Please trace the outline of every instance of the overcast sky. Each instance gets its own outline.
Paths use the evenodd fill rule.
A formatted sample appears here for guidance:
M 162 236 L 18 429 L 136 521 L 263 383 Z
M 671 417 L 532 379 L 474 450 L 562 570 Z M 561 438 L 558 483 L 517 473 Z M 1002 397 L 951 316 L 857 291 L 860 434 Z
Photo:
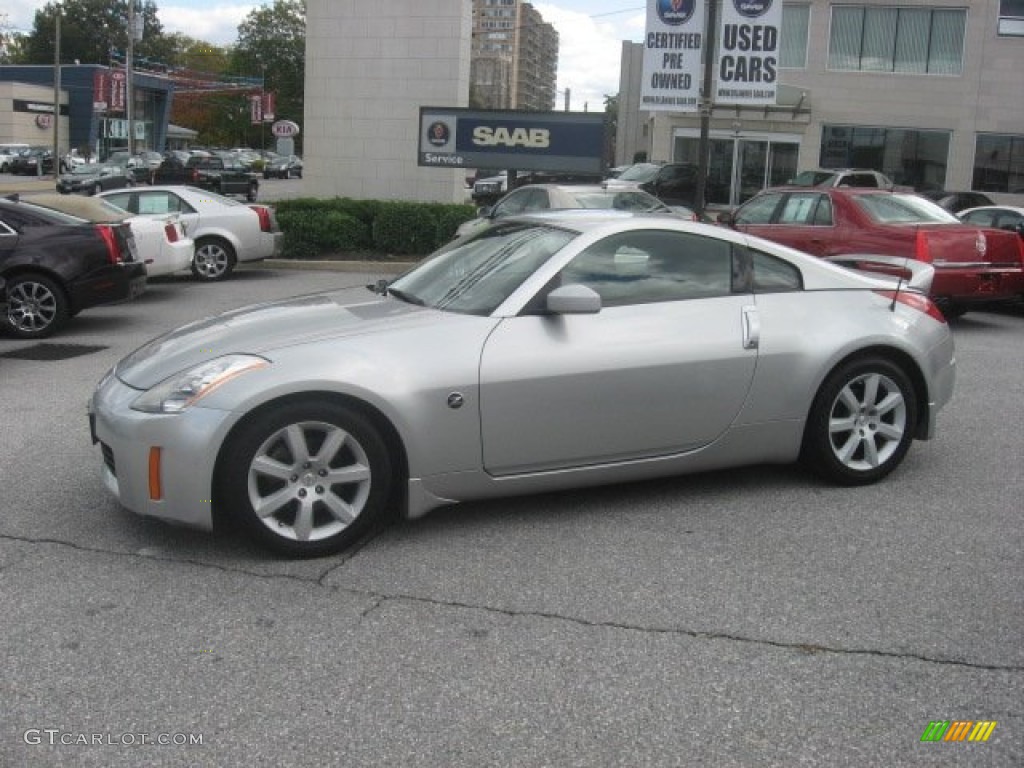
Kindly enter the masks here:
M 582 112 L 585 102 L 591 111 L 602 111 L 604 95 L 618 92 L 621 39 L 639 41 L 644 33 L 645 0 L 539 0 L 533 3 L 545 20 L 553 24 L 559 32 L 560 44 L 557 109 L 563 109 L 565 88 L 571 89 L 571 109 Z M 243 2 L 239 0 L 157 0 L 158 15 L 166 32 L 177 32 L 218 44 L 232 43 L 236 38 L 238 25 L 255 6 L 272 2 Z M 0 24 L 26 32 L 31 29 L 35 11 L 46 4 L 46 0 L 3 0 L 0 10 Z

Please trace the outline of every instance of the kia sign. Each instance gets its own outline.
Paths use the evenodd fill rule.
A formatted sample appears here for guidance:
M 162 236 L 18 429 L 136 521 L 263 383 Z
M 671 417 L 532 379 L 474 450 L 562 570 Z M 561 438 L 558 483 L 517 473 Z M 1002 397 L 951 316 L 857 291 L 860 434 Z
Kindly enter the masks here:
M 418 165 L 431 167 L 506 168 L 529 171 L 577 172 L 598 174 L 604 171 L 605 121 L 604 113 L 543 112 L 504 110 L 483 111 L 457 108 L 421 107 L 419 124 Z
M 300 132 L 299 125 L 292 121 L 282 120 L 273 123 L 271 130 L 274 136 L 280 138 L 285 138 L 297 136 Z

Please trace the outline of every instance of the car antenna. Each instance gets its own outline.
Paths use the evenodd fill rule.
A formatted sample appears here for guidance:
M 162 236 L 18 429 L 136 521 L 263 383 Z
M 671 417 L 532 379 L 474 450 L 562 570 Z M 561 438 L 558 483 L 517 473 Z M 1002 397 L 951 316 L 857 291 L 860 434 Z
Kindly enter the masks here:
M 904 261 L 903 269 L 899 271 L 897 284 L 890 306 L 890 311 L 894 313 L 898 299 L 903 279 L 903 274 L 909 270 L 908 266 L 909 262 L 909 256 L 905 256 Z

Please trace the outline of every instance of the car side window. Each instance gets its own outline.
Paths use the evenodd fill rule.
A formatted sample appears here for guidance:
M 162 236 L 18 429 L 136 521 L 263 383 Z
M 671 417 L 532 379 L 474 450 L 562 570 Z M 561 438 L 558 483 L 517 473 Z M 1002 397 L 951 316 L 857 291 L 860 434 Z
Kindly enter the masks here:
M 118 193 L 104 196 L 105 199 L 114 205 L 122 209 L 133 213 L 137 213 L 137 210 L 133 210 L 131 206 L 132 193 Z
M 145 214 L 188 213 L 194 211 L 186 202 L 172 192 L 160 191 L 148 192 L 144 191 L 139 193 L 138 202 L 138 213 Z
M 798 268 L 791 264 L 769 254 L 754 250 L 748 250 L 752 263 L 752 276 L 751 285 L 754 293 L 766 293 L 799 291 L 803 289 L 802 276 Z
M 839 186 L 845 187 L 868 188 L 878 188 L 877 180 L 873 174 L 851 173 L 844 177 L 841 181 Z
M 998 212 L 995 222 L 995 226 L 1004 229 L 1015 230 L 1021 226 L 1024 221 L 1024 215 L 1008 210 L 1003 210 Z
M 995 221 L 996 215 L 995 211 L 989 210 L 983 211 L 974 211 L 963 216 L 963 220 L 971 224 L 988 227 L 995 225 Z
M 824 200 L 828 200 L 827 196 L 813 193 L 793 193 L 787 198 L 778 217 L 778 224 L 799 225 L 816 225 L 831 224 L 831 205 L 828 211 L 822 213 L 822 220 L 818 216 L 818 210 Z
M 749 201 L 736 211 L 735 224 L 748 225 L 760 225 L 772 223 L 773 216 L 783 196 L 779 194 L 770 193 L 761 195 Z
M 612 307 L 713 297 L 729 295 L 732 290 L 732 256 L 730 243 L 712 237 L 661 230 L 639 230 L 612 235 L 593 244 L 575 257 L 561 272 L 561 284 L 584 284 L 601 295 L 603 307 Z

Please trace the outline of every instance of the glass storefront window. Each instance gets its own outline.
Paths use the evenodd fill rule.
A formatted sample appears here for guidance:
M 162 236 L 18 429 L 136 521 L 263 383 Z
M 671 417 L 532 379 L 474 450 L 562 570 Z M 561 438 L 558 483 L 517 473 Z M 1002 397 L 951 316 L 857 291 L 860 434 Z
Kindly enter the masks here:
M 911 186 L 917 189 L 941 189 L 945 187 L 950 137 L 949 132 L 872 127 L 823 125 L 819 166 L 823 168 L 862 168 L 880 171 L 888 176 L 897 184 Z
M 713 205 L 739 205 L 766 187 L 784 184 L 796 174 L 799 145 L 797 137 L 760 134 L 756 137 L 711 137 L 706 202 Z M 673 157 L 674 162 L 698 164 L 699 139 L 695 136 L 675 136 Z
M 910 8 L 894 6 L 833 5 L 831 17 L 828 68 L 832 70 L 844 70 L 953 75 L 961 75 L 963 67 L 966 9 Z
M 1024 135 L 980 134 L 976 138 L 976 144 L 972 190 L 1002 193 L 1024 193 Z

